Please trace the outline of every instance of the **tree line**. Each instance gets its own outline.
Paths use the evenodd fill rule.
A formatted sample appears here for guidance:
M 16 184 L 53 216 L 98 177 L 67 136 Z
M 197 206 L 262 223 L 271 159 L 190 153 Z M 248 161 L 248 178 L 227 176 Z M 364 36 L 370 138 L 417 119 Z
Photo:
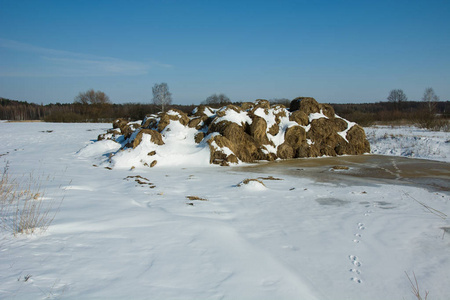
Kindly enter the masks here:
M 0 98 L 0 120 L 20 121 L 35 120 L 40 120 L 48 122 L 111 122 L 118 118 L 124 118 L 132 120 L 142 120 L 148 114 L 157 113 L 162 109 L 153 103 L 133 103 L 115 104 L 111 103 L 103 104 L 60 103 L 49 104 L 45 105 L 40 105 L 23 101 L 12 100 L 4 98 Z M 178 105 L 174 104 L 169 106 L 187 112 L 191 112 L 196 105 Z
M 187 113 L 193 109 L 196 105 L 172 105 L 172 96 L 166 83 L 155 84 L 152 90 L 153 94 L 152 103 L 136 103 L 114 104 L 104 92 L 91 90 L 79 93 L 74 99 L 73 103 L 40 105 L 26 102 L 0 98 L 0 119 L 16 121 L 33 120 L 41 120 L 49 122 L 111 122 L 118 118 L 125 118 L 131 120 L 142 120 L 146 115 L 165 111 L 169 108 L 175 108 Z M 422 127 L 433 128 L 442 123 L 448 124 L 450 117 L 450 101 L 441 102 L 431 87 L 427 88 L 424 93 L 422 101 L 408 101 L 404 92 L 400 89 L 391 90 L 385 102 L 352 104 L 336 104 L 330 103 L 334 108 L 337 114 L 344 118 L 358 123 L 364 126 L 370 125 L 376 122 L 389 123 L 399 122 L 399 120 L 417 124 Z M 205 99 L 201 104 L 218 107 L 230 104 L 240 105 L 242 102 L 233 102 L 224 93 L 219 94 L 213 94 Z M 270 99 L 271 103 L 279 103 L 289 107 L 290 100 L 285 98 Z

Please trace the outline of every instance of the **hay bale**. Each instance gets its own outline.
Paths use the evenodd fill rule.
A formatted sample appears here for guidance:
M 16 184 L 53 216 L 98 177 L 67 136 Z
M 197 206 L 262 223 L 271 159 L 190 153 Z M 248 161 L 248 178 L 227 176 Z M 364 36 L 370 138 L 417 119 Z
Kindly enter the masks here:
M 287 143 L 283 143 L 277 147 L 277 154 L 278 158 L 283 159 L 290 159 L 294 157 L 294 150 L 292 146 Z
M 132 148 L 135 149 L 142 141 L 144 133 L 145 134 L 150 135 L 150 141 L 155 144 L 158 145 L 162 145 L 164 144 L 161 134 L 157 131 L 150 129 L 143 129 L 141 130 L 140 130 L 131 144 Z
M 223 121 L 217 122 L 215 121 L 219 118 L 216 117 L 211 123 L 208 129 L 207 135 L 208 134 L 216 132 L 217 132 L 223 135 L 223 133 L 229 124 L 233 123 L 229 121 Z
M 229 165 L 228 161 L 228 157 L 231 156 L 224 153 L 221 148 L 225 148 L 225 147 L 230 149 L 231 145 L 231 143 L 226 137 L 219 135 L 217 135 L 207 141 L 210 149 L 210 163 L 213 164 L 217 164 L 225 166 Z M 234 161 L 235 157 L 230 157 L 229 159 Z
M 310 157 L 311 155 L 311 151 L 310 146 L 306 143 L 305 143 L 296 149 L 296 153 L 294 154 L 295 158 L 301 158 Z M 317 156 L 316 154 L 314 157 Z
M 160 132 L 161 132 L 170 124 L 170 120 L 171 120 L 169 116 L 165 113 L 160 116 L 159 121 L 157 126 L 157 130 Z
M 272 135 L 273 136 L 277 135 L 279 132 L 280 128 L 278 124 L 276 123 L 274 124 L 269 128 L 268 133 Z
M 314 156 L 333 156 L 345 154 L 350 154 L 348 149 L 348 144 L 343 137 L 342 137 L 337 133 L 344 130 L 348 127 L 347 126 L 346 122 L 338 121 L 341 120 L 337 118 L 333 119 L 329 119 L 322 118 L 311 121 L 311 128 L 307 134 L 307 138 L 311 140 L 313 143 L 310 148 L 311 148 L 309 155 Z
M 141 126 L 142 128 L 149 129 L 156 129 L 158 124 L 158 120 L 157 119 L 153 117 L 149 117 L 144 120 Z
M 127 120 L 120 118 L 118 119 L 116 119 L 113 123 L 113 129 L 115 129 L 119 128 L 121 133 L 125 138 L 125 139 L 129 138 L 134 131 L 134 126 L 130 125 Z
M 312 113 L 319 113 L 320 111 L 320 106 L 319 104 L 314 98 L 310 97 L 298 97 L 291 101 L 290 106 L 290 111 L 293 112 L 297 110 L 300 110 L 304 112 L 308 115 Z
M 362 141 L 366 139 L 365 131 L 364 130 L 361 126 L 357 125 L 352 126 L 348 131 L 346 137 L 349 142 L 351 143 L 353 142 L 358 143 L 362 143 Z
M 195 134 L 194 139 L 195 143 L 199 144 L 204 138 L 205 136 L 204 132 L 197 132 L 199 133 Z
M 167 112 L 167 113 L 171 119 L 172 120 L 179 121 L 182 125 L 186 126 L 189 122 L 190 120 L 186 113 L 178 109 L 172 109 Z
M 133 134 L 134 130 L 127 124 L 128 125 L 125 125 L 120 128 L 121 132 L 121 134 L 125 137 L 123 138 L 128 139 Z
M 238 113 L 240 113 L 242 111 L 241 107 L 236 106 L 231 104 L 228 105 L 223 107 L 219 109 L 216 113 L 217 117 L 224 117 L 227 113 L 229 110 L 233 110 Z
M 308 125 L 309 121 L 308 115 L 304 112 L 300 110 L 297 110 L 289 114 L 289 120 L 292 121 L 297 122 L 299 125 L 306 126 Z
M 221 121 L 223 122 L 214 123 L 211 125 L 208 133 L 216 132 L 220 134 L 213 139 L 217 143 L 219 147 L 222 147 L 221 142 L 225 147 L 229 148 L 238 159 L 244 162 L 252 162 L 256 160 L 260 160 L 264 159 L 268 156 L 262 152 L 261 144 L 256 141 L 253 137 L 246 133 L 245 128 L 233 122 L 225 121 Z M 222 160 L 226 158 L 218 157 Z
M 346 129 L 348 125 L 346 121 L 338 118 L 333 119 L 328 119 L 322 118 L 311 121 L 311 128 L 307 134 L 307 138 L 311 140 L 314 144 L 314 149 L 318 151 L 318 155 L 334 156 L 339 155 L 348 154 L 352 154 L 354 151 L 349 148 L 346 140 L 341 136 L 337 133 Z
M 304 128 L 299 126 L 294 126 L 287 128 L 287 129 L 285 133 L 285 143 L 293 147 L 294 151 L 295 150 L 300 147 L 300 146 L 306 142 L 306 132 Z
M 274 153 L 269 153 L 267 156 L 267 160 L 270 161 L 274 161 L 278 158 L 276 154 Z
M 227 122 L 228 124 L 221 131 L 222 135 L 235 143 L 240 143 L 245 139 L 247 134 L 245 132 L 244 128 L 233 122 Z
M 215 143 L 219 148 L 223 148 L 225 147 L 230 148 L 231 144 L 231 142 L 225 137 L 221 135 L 216 135 L 214 136 L 208 140 L 208 144 L 211 146 Z
M 214 110 L 208 106 L 204 105 L 201 105 L 197 107 L 189 114 L 189 116 L 198 117 L 206 116 L 207 117 L 214 114 Z
M 256 116 L 255 115 L 252 119 L 252 123 L 250 126 L 250 135 L 254 138 L 257 143 L 262 144 L 268 144 L 270 143 L 266 134 L 267 127 L 267 123 L 266 122 L 263 118 Z
M 120 127 L 128 124 L 128 121 L 122 118 L 117 118 L 119 119 L 114 120 L 112 126 L 113 124 L 113 129 L 122 128 Z
M 242 127 L 234 123 L 230 123 L 224 130 L 223 136 L 227 138 L 231 141 L 231 146 L 229 147 L 233 152 L 241 161 L 246 162 L 253 162 L 256 160 L 260 160 L 264 159 L 266 155 L 262 152 L 261 145 L 256 142 L 254 138 L 247 134 Z
M 274 110 L 285 110 L 286 108 L 286 106 L 282 104 L 277 103 L 270 106 L 270 108 Z
M 107 134 L 112 134 L 113 136 L 120 135 L 120 131 L 119 131 L 116 129 L 108 129 L 107 132 Z
M 160 114 L 160 118 L 159 121 L 157 128 L 159 132 L 162 132 L 169 123 L 170 125 L 170 121 L 179 121 L 182 125 L 186 126 L 189 122 L 190 120 L 186 113 L 185 113 L 180 110 L 176 109 L 172 109 L 167 112 Z
M 316 157 L 320 156 L 320 148 L 318 144 L 313 144 L 304 150 L 306 151 L 306 157 Z
M 252 110 L 255 104 L 251 102 L 243 102 L 241 105 L 241 109 L 245 111 Z
M 348 124 L 346 120 L 339 118 L 334 118 L 333 120 L 332 118 L 333 125 L 336 131 L 339 132 L 346 130 L 348 126 Z
M 334 122 L 329 119 L 323 118 L 319 118 L 321 119 L 316 119 L 311 122 L 311 127 L 307 134 L 307 138 L 312 140 L 314 142 L 319 142 L 319 143 L 327 138 L 332 134 L 336 132 L 336 130 L 334 130 L 335 125 Z
M 357 125 L 354 125 L 347 133 L 346 137 L 349 143 L 348 143 L 346 151 L 346 154 L 357 155 L 367 153 L 371 152 L 370 151 L 370 145 L 366 138 L 366 136 L 364 130 L 361 126 Z
M 318 102 L 313 98 L 304 98 L 300 103 L 300 110 L 304 112 L 308 115 L 314 113 L 319 113 L 320 111 L 320 106 Z
M 324 115 L 331 119 L 334 119 L 335 117 L 335 111 L 334 109 L 331 105 L 327 104 L 320 104 L 320 109 Z
M 285 139 L 284 144 L 289 145 L 292 149 L 292 156 L 293 158 L 304 157 L 304 152 L 302 149 L 308 146 L 306 140 L 306 132 L 304 128 L 299 126 L 292 126 L 287 129 L 285 133 Z M 290 152 L 285 152 L 289 153 L 290 156 Z
M 239 162 L 239 160 L 236 155 L 232 154 L 231 154 L 227 156 L 225 161 L 229 164 L 229 163 L 234 164 L 240 163 Z
M 201 127 L 202 122 L 202 118 L 200 117 L 196 117 L 192 119 L 191 119 L 188 124 L 188 127 L 193 128 L 197 128 L 199 126 Z
M 255 102 L 255 104 L 253 109 L 257 108 L 270 109 L 270 102 L 268 100 L 262 99 L 257 99 Z
M 320 155 L 333 156 L 345 154 L 347 153 L 342 153 L 342 149 L 346 149 L 346 145 L 348 144 L 343 137 L 336 133 L 332 133 L 331 135 L 319 142 L 316 142 L 317 147 L 318 145 L 318 150 Z

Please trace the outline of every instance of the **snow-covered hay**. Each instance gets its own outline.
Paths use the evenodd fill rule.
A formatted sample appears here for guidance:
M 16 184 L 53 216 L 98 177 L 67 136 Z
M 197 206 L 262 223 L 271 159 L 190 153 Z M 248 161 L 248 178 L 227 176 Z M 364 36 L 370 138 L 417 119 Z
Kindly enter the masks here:
M 324 156 L 333 156 L 349 154 L 356 155 L 370 152 L 370 146 L 361 127 L 338 116 L 330 105 L 320 104 L 312 97 L 299 97 L 292 101 L 289 109 L 279 104 L 271 106 L 269 101 L 260 99 L 252 103 L 244 103 L 240 106 L 230 105 L 215 109 L 203 105 L 196 108 L 189 114 L 173 109 L 166 112 L 148 116 L 140 123 L 130 123 L 122 119 L 116 120 L 113 124 L 114 130 L 100 136 L 99 140 L 113 140 L 120 144 L 119 150 L 108 161 L 115 166 L 136 167 L 136 165 L 150 165 L 156 158 L 159 165 L 164 165 L 166 161 L 180 160 L 180 164 L 201 164 L 208 163 L 226 166 L 243 162 L 248 163 L 255 161 Z M 147 153 L 155 153 L 150 161 Z M 120 129 L 121 136 L 116 130 Z

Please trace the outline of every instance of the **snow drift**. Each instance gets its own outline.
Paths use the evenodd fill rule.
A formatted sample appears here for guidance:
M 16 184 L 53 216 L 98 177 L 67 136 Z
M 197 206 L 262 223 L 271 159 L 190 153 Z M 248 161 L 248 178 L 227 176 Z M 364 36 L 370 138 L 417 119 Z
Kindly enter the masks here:
M 325 156 L 356 155 L 370 152 L 370 145 L 366 138 L 363 128 L 336 115 L 331 105 L 320 104 L 313 98 L 299 97 L 292 101 L 289 109 L 280 104 L 272 105 L 266 100 L 257 100 L 253 103 L 244 103 L 240 106 L 230 105 L 217 109 L 202 105 L 194 109 L 190 114 L 174 109 L 167 112 L 147 116 L 141 123 L 118 119 L 113 124 L 113 128 L 98 137 L 98 141 L 111 140 L 118 143 L 117 151 L 110 154 L 109 161 L 113 166 L 131 168 L 142 166 L 185 164 L 191 165 L 214 164 L 226 166 L 243 162 L 247 163 L 255 161 Z

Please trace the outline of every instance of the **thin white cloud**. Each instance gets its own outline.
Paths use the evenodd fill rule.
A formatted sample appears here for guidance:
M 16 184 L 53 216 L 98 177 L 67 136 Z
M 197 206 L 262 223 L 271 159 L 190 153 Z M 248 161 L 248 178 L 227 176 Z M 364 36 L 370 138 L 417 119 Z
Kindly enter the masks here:
M 11 40 L 0 39 L 0 48 L 26 53 L 32 56 L 35 62 L 35 67 L 32 63 L 25 66 L 12 66 L 8 62 L 4 62 L 3 65 L 10 66 L 11 70 L 5 69 L 0 72 L 0 76 L 15 77 L 23 76 L 34 77 L 73 76 L 111 76 L 120 75 L 124 76 L 135 75 L 144 75 L 148 73 L 151 68 L 171 68 L 171 65 L 157 62 L 152 62 L 148 63 L 142 62 L 125 60 L 109 57 L 99 56 L 40 47 Z

